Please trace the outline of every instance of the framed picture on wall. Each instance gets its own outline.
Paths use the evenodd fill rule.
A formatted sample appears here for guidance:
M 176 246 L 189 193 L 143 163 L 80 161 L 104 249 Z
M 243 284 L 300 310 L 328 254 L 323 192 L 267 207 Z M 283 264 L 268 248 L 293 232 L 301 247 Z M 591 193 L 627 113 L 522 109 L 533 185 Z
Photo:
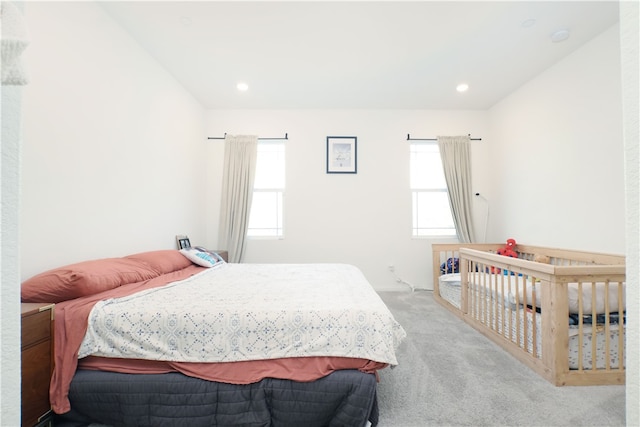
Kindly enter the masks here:
M 357 173 L 357 137 L 353 136 L 327 136 L 327 143 L 326 168 L 326 173 Z
M 187 235 L 177 235 L 176 238 L 178 249 L 182 249 L 189 248 L 191 247 L 190 240 Z

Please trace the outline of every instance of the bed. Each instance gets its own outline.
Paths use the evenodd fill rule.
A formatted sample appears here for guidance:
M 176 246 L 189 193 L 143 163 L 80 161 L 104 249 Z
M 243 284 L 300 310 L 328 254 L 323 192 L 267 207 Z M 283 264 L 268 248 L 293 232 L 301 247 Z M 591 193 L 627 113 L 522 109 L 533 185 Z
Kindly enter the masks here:
M 395 350 L 406 334 L 357 267 L 344 264 L 230 264 L 212 256 L 208 258 L 195 249 L 150 251 L 125 257 L 88 261 L 44 272 L 22 283 L 22 302 L 55 302 L 55 366 L 50 388 L 50 398 L 58 426 L 77 426 L 89 424 L 147 426 L 174 425 L 205 426 L 376 426 L 378 414 L 376 390 L 379 370 L 397 365 Z
M 624 256 L 517 244 L 515 257 L 499 255 L 505 244 L 433 244 L 434 298 L 441 304 L 546 379 L 557 386 L 604 385 L 625 384 L 625 260 Z

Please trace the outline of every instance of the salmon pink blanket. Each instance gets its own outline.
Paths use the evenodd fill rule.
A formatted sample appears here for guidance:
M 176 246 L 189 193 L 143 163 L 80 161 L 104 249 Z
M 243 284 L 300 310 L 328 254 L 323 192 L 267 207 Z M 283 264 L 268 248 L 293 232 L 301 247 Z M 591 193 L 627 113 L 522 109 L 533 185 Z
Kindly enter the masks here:
M 135 374 L 159 374 L 173 372 L 179 372 L 185 375 L 206 380 L 234 384 L 249 384 L 258 382 L 265 378 L 287 379 L 302 382 L 308 382 L 316 380 L 325 376 L 336 370 L 353 369 L 377 375 L 377 371 L 388 366 L 388 364 L 362 359 L 337 357 L 321 357 L 289 358 L 266 360 L 208 363 L 174 362 L 134 359 L 121 359 L 90 356 L 79 360 L 78 369 L 86 369 Z

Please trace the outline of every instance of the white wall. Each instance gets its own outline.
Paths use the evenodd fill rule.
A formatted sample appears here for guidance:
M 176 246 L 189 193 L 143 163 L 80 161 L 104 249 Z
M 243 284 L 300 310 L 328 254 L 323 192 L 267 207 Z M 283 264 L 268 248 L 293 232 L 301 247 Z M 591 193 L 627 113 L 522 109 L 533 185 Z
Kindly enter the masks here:
M 16 393 L 16 385 L 20 384 L 20 363 L 19 290 L 20 279 L 19 274 L 19 251 L 15 250 L 19 241 L 19 195 L 21 124 L 20 109 L 22 86 L 1 86 L 1 124 L 0 199 L 1 203 L 0 222 L 0 300 L 2 304 L 0 312 L 0 426 L 20 425 L 20 394 Z
M 208 136 L 221 136 L 227 133 L 280 136 L 287 132 L 287 187 L 285 197 L 285 238 L 281 240 L 250 240 L 246 256 L 247 262 L 348 262 L 359 266 L 376 289 L 405 289 L 386 268 L 393 263 L 400 278 L 419 288 L 431 288 L 431 240 L 411 238 L 411 201 L 408 189 L 408 133 L 417 138 L 470 133 L 483 139 L 473 144 L 474 191 L 482 193 L 489 201 L 490 210 L 487 240 L 501 242 L 511 237 L 525 243 L 605 252 L 624 253 L 624 181 L 619 41 L 617 25 L 524 86 L 489 111 L 302 110 L 294 111 L 262 110 L 208 111 Z M 325 138 L 330 135 L 358 136 L 358 175 L 326 175 L 325 170 Z M 218 188 L 221 180 L 223 141 L 211 141 L 209 179 L 212 188 Z M 208 203 L 209 226 L 207 244 L 216 247 L 219 192 Z M 483 240 L 486 211 L 484 201 L 474 198 L 476 239 Z
M 163 248 L 175 248 L 175 235 L 185 233 L 196 239 L 204 237 L 205 178 L 203 152 L 207 148 L 204 127 L 204 110 L 170 75 L 94 2 L 28 2 L 25 7 L 31 42 L 24 56 L 32 80 L 24 90 L 24 126 L 21 229 L 22 266 L 21 273 L 23 280 L 44 270 L 73 262 Z
M 626 421 L 629 426 L 640 425 L 640 260 L 640 143 L 640 86 L 639 82 L 640 68 L 639 56 L 640 38 L 640 4 L 636 2 L 622 2 L 620 6 L 620 29 L 623 94 L 623 105 L 625 152 L 625 176 L 627 216 L 626 226 L 627 246 L 627 316 L 628 328 L 626 344 L 627 348 L 626 395 Z
M 208 136 L 222 136 L 226 132 L 232 134 L 256 134 L 265 137 L 278 137 L 288 133 L 289 139 L 286 143 L 286 182 L 284 222 L 284 240 L 249 240 L 245 262 L 344 262 L 358 266 L 376 289 L 407 290 L 408 286 L 397 283 L 387 267 L 392 263 L 400 277 L 418 288 L 431 288 L 431 240 L 411 238 L 411 196 L 409 188 L 409 150 L 408 133 L 415 138 L 428 138 L 444 135 L 471 134 L 484 140 L 473 142 L 474 180 L 480 193 L 487 187 L 481 165 L 491 138 L 487 130 L 487 113 L 480 111 L 353 110 L 215 110 L 207 112 Z M 326 174 L 326 136 L 357 136 L 358 174 Z M 211 140 L 209 154 L 210 188 L 218 188 L 221 179 L 224 141 Z M 208 207 L 211 227 L 208 231 L 208 245 L 217 246 L 218 193 Z M 484 225 L 484 216 L 478 219 Z
M 508 236 L 530 244 L 623 254 L 625 250 L 624 160 L 622 130 L 622 110 L 619 38 L 619 26 L 614 26 L 519 89 L 490 110 L 492 142 L 490 159 L 495 168 L 490 180 L 488 196 L 491 202 L 489 235 L 493 241 L 504 241 Z

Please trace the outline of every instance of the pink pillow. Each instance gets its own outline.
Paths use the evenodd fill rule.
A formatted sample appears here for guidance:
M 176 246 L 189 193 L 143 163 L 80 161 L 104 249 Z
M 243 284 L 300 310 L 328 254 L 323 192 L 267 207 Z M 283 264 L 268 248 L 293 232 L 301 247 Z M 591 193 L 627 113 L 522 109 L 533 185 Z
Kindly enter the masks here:
M 37 275 L 23 282 L 21 286 L 21 302 L 47 302 L 56 303 L 109 290 L 130 283 L 139 282 L 157 277 L 161 274 L 149 265 L 135 259 L 117 258 L 104 259 L 82 262 L 50 270 Z M 184 257 L 178 253 L 179 257 Z
M 165 274 L 180 270 L 193 264 L 188 260 L 177 250 L 158 250 L 156 251 L 145 252 L 127 256 L 126 259 L 141 261 L 157 271 L 161 274 Z

